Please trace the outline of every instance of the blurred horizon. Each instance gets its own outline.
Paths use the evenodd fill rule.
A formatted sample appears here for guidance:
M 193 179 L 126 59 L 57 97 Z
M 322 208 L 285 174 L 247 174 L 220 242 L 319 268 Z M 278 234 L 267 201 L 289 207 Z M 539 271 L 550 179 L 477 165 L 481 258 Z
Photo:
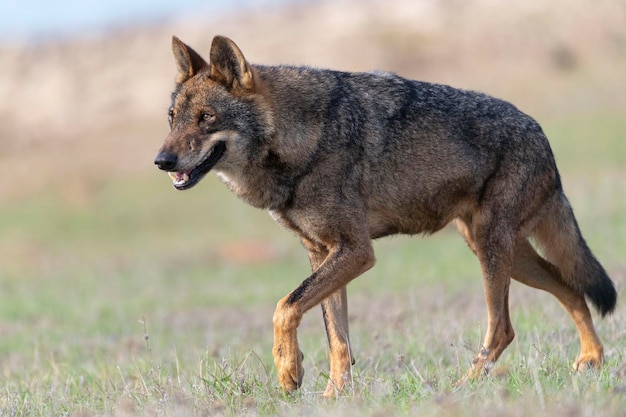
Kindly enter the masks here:
M 79 2 L 72 0 L 56 2 L 0 0 L 0 95 L 6 99 L 0 102 L 0 163 L 20 181 L 0 182 L 0 203 L 38 197 L 45 190 L 71 201 L 88 202 L 103 185 L 131 178 L 148 181 L 159 176 L 151 161 L 167 130 L 166 113 L 175 70 L 171 54 L 171 38 L 174 34 L 205 56 L 215 33 L 233 38 L 251 63 L 305 65 L 349 71 L 384 70 L 411 78 L 480 91 L 510 101 L 546 126 L 579 122 L 588 131 L 589 141 L 557 151 L 557 158 L 566 151 L 580 158 L 563 158 L 577 166 L 594 150 L 598 127 L 615 149 L 604 161 L 603 169 L 623 169 L 620 120 L 626 107 L 626 87 L 623 82 L 626 65 L 626 3 L 621 0 L 575 2 L 531 0 L 504 2 L 493 0 L 452 1 L 416 0 L 234 0 L 164 2 L 141 0 L 122 5 L 121 0 Z M 7 35 L 23 29 L 28 36 Z
M 14 41 L 39 43 L 70 38 L 81 35 L 100 34 L 126 28 L 185 19 L 206 15 L 207 17 L 223 14 L 237 10 L 251 10 L 278 6 L 289 3 L 294 3 L 300 0 L 182 0 L 175 2 L 164 0 L 94 0 L 87 1 L 69 0 L 48 1 L 39 0 L 0 0 L 0 44 Z

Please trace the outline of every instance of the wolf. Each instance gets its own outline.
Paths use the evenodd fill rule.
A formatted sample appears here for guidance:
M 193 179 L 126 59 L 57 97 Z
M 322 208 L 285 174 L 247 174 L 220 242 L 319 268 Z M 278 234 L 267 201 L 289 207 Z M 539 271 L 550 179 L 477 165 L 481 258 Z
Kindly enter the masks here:
M 173 36 L 172 47 L 178 73 L 169 111 L 170 131 L 154 161 L 158 168 L 168 172 L 177 191 L 194 187 L 210 171 L 214 171 L 232 191 L 251 206 L 267 210 L 274 220 L 297 235 L 308 252 L 312 273 L 278 302 L 273 318 L 273 355 L 280 387 L 290 393 L 301 386 L 304 372 L 296 331 L 304 313 L 320 304 L 330 349 L 330 373 L 324 396 L 333 397 L 352 385 L 351 367 L 355 362 L 350 343 L 346 285 L 376 263 L 371 240 L 395 234 L 432 234 L 453 221 L 480 263 L 487 309 L 487 329 L 482 346 L 461 381 L 486 374 L 514 337 L 508 305 L 510 278 L 553 294 L 575 321 L 582 349 L 573 366 L 576 370 L 603 364 L 603 346 L 595 330 L 587 300 L 604 316 L 614 311 L 617 299 L 614 284 L 586 244 L 563 189 L 550 145 L 539 124 L 510 103 L 484 94 L 426 82 L 409 80 L 391 73 L 354 73 L 304 67 L 251 65 L 236 44 L 227 37 L 214 36 L 208 62 L 189 46 Z

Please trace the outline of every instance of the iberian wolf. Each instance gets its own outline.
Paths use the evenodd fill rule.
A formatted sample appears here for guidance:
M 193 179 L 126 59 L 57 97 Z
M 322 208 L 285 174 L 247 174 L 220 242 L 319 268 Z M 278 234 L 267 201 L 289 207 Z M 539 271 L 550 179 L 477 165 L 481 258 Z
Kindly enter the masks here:
M 479 93 L 431 83 L 408 80 L 390 73 L 353 73 L 300 67 L 251 65 L 234 42 L 219 35 L 213 39 L 208 62 L 177 38 L 173 38 L 173 53 L 178 71 L 169 114 L 170 131 L 154 162 L 171 176 L 175 188 L 182 191 L 193 187 L 212 169 L 234 193 L 250 205 L 267 210 L 274 220 L 298 235 L 308 252 L 312 272 L 301 284 L 278 302 L 273 318 L 274 332 L 273 354 L 280 386 L 289 393 L 301 385 L 304 372 L 296 331 L 304 313 L 320 303 L 330 346 L 330 374 L 325 396 L 334 396 L 350 383 L 354 359 L 349 341 L 346 285 L 376 263 L 371 240 L 394 234 L 431 234 L 453 221 L 481 264 L 489 323 L 483 343 L 464 379 L 476 377 L 489 370 L 514 337 L 508 306 L 510 278 L 553 294 L 572 317 L 579 333 L 581 352 L 573 365 L 576 370 L 603 363 L 603 347 L 594 329 L 586 298 L 603 316 L 613 311 L 617 298 L 614 285 L 585 242 L 564 192 L 549 143 L 537 122 L 507 102 Z

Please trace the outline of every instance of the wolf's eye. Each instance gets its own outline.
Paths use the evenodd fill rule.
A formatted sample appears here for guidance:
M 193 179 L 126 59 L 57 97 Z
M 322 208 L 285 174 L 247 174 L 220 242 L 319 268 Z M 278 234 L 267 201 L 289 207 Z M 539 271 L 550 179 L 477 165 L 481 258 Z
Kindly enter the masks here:
M 170 124 L 171 125 L 173 121 L 174 115 L 174 113 L 173 109 L 170 109 L 168 112 L 168 121 Z
M 215 121 L 216 117 L 214 114 L 210 113 L 202 113 L 200 120 L 202 121 L 211 123 L 211 122 Z

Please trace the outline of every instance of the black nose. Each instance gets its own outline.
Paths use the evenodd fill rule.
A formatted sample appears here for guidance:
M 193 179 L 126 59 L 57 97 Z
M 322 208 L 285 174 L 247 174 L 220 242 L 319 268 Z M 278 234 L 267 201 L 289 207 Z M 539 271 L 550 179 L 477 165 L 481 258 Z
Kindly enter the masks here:
M 158 168 L 162 170 L 166 170 L 166 171 L 174 169 L 177 163 L 177 155 L 170 153 L 166 151 L 161 151 L 157 156 L 154 161 Z

